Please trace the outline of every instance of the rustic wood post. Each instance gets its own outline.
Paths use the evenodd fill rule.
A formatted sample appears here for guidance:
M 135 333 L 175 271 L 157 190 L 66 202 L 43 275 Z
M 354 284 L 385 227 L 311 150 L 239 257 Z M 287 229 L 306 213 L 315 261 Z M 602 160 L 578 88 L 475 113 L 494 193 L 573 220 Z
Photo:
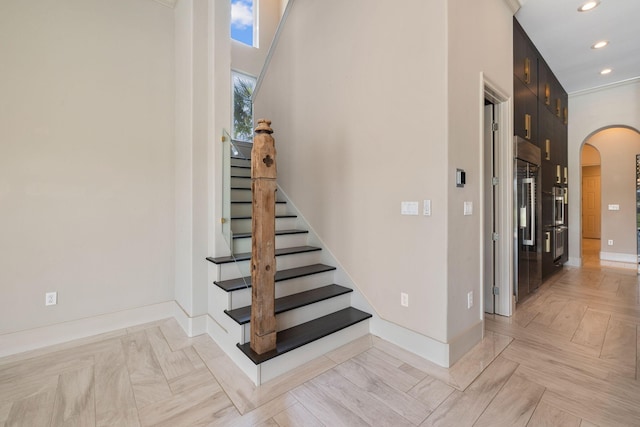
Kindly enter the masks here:
M 276 152 L 269 120 L 260 119 L 256 128 L 251 157 L 252 209 L 252 247 L 251 270 L 252 291 L 250 348 L 256 353 L 262 354 L 276 348 L 276 325 L 274 308 L 276 263 L 275 254 L 275 228 Z

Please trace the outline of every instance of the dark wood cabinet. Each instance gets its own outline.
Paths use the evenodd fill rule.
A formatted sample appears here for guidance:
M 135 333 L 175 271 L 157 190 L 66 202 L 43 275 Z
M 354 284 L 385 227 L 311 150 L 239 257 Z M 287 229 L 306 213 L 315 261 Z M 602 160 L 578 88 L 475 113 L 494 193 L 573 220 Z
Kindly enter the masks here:
M 523 83 L 518 79 L 514 79 L 514 134 L 522 137 L 539 146 L 537 133 L 538 127 L 538 103 L 536 95 Z
M 568 231 L 555 223 L 554 212 L 554 194 L 568 187 L 567 136 L 568 110 L 568 97 L 562 86 L 515 18 L 514 19 L 513 43 L 514 51 L 514 134 L 523 137 L 538 146 L 541 152 L 540 185 L 540 231 L 542 250 L 542 279 L 544 280 L 557 272 L 568 259 Z M 563 243 L 564 253 L 559 257 L 554 249 L 558 243 Z M 568 226 L 568 207 L 565 202 L 565 221 L 564 226 Z M 569 196 L 564 196 L 567 202 Z

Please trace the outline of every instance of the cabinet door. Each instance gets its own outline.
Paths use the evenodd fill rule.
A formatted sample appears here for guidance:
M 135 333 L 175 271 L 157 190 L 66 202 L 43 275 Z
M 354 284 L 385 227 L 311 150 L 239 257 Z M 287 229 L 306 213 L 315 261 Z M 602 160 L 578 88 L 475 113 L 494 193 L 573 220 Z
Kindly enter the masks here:
M 546 63 L 540 57 L 538 60 L 538 97 L 540 104 L 540 106 L 549 111 L 553 111 L 554 106 L 552 104 L 553 96 L 557 90 L 554 76 Z
M 514 20 L 513 39 L 514 57 L 514 75 L 537 96 L 538 92 L 538 55 L 537 51 L 515 18 Z
M 526 85 L 517 79 L 514 79 L 514 134 L 522 137 L 539 146 L 537 135 L 538 125 L 538 106 L 537 97 L 529 89 Z

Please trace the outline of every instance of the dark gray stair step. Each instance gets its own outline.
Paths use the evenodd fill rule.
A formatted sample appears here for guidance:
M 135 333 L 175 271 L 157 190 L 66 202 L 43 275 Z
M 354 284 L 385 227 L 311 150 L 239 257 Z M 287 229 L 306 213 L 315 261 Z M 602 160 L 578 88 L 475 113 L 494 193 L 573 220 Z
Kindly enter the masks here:
M 229 203 L 234 204 L 252 204 L 252 201 L 232 201 Z M 288 202 L 284 201 L 277 201 L 274 203 L 279 204 L 285 204 Z
M 297 218 L 297 215 L 291 214 L 285 214 L 281 215 L 276 215 L 275 218 Z M 252 216 L 238 216 L 236 217 L 231 217 L 232 220 L 235 219 L 241 220 L 252 219 Z M 290 233 L 288 234 L 292 234 L 294 233 Z
M 322 249 L 320 247 L 308 246 L 298 246 L 294 247 L 276 249 L 275 252 L 276 257 L 309 252 L 315 251 L 319 251 Z M 251 252 L 246 252 L 244 253 L 240 253 L 233 256 L 215 257 L 207 257 L 206 259 L 211 262 L 215 264 L 221 264 L 230 263 L 236 261 L 243 261 L 251 259 Z
M 353 290 L 336 284 L 333 284 L 275 299 L 275 315 L 281 313 L 322 301 L 351 292 Z M 251 312 L 251 306 L 246 306 L 231 310 L 225 310 L 225 313 L 238 323 L 242 325 L 250 322 Z
M 290 229 L 288 230 L 276 230 L 275 233 L 276 236 L 282 235 L 303 234 L 308 233 L 308 230 L 294 229 Z M 251 232 L 246 232 L 248 233 L 236 233 L 233 235 L 233 239 L 251 238 L 252 234 Z
M 351 307 L 333 313 L 296 326 L 277 333 L 276 344 L 276 349 L 272 351 L 259 355 L 250 349 L 250 343 L 241 344 L 237 344 L 238 348 L 257 365 L 283 354 L 329 335 L 372 317 L 373 315 Z
M 277 271 L 275 275 L 275 282 L 278 282 L 311 275 L 318 274 L 324 272 L 335 270 L 337 268 L 323 264 L 313 264 L 307 266 L 299 267 L 285 270 Z M 234 291 L 251 287 L 251 276 L 245 276 L 247 277 L 218 281 L 213 281 L 215 285 L 228 292 Z

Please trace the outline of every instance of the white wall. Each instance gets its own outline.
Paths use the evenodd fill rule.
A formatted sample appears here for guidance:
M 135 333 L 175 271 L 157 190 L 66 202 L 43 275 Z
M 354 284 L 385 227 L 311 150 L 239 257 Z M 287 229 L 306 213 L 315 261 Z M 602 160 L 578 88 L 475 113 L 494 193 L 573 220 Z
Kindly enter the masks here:
M 155 2 L 143 0 L 70 0 L 59 3 L 45 0 L 5 0 L 0 3 L 0 155 L 0 254 L 0 334 L 173 300 L 174 250 L 174 99 L 173 10 Z M 45 291 L 58 291 L 58 306 L 44 307 Z
M 582 145 L 589 136 L 595 132 L 604 128 L 615 126 L 627 126 L 640 131 L 640 79 L 618 85 L 576 94 L 570 94 L 569 101 L 568 149 L 569 171 L 569 260 L 571 265 L 581 265 L 581 219 L 580 215 L 581 185 L 580 153 Z
M 258 116 L 272 119 L 278 154 L 279 183 L 358 285 L 381 317 L 446 343 L 446 189 L 442 184 L 447 173 L 446 156 L 446 10 L 444 1 L 409 0 L 402 8 L 391 2 L 349 1 L 330 0 L 321 2 L 298 1 L 294 3 L 255 105 Z M 432 199 L 434 216 L 400 216 L 400 201 Z M 400 291 L 409 293 L 409 308 L 400 307 Z
M 481 301 L 482 289 L 482 201 L 483 189 L 491 183 L 482 183 L 484 88 L 480 73 L 507 97 L 511 96 L 513 91 L 512 26 L 513 10 L 502 0 L 475 2 L 463 0 L 448 0 L 448 39 L 449 45 L 448 68 L 448 168 L 441 182 L 448 190 L 448 232 L 447 236 L 448 280 L 448 341 L 453 340 L 474 325 L 481 322 L 483 309 Z M 464 188 L 455 188 L 456 167 L 466 170 L 467 183 Z M 463 203 L 470 200 L 474 207 L 472 216 L 463 216 Z M 467 295 L 471 290 L 474 294 L 474 307 L 467 309 Z M 510 186 L 512 182 L 510 176 L 500 176 L 501 186 Z M 503 215 L 505 222 L 509 217 L 509 212 Z M 501 124 L 510 127 L 510 122 Z M 503 142 L 510 145 L 511 139 Z M 496 191 L 502 191 L 499 186 Z
M 176 257 L 175 292 L 177 301 L 190 318 L 206 314 L 208 289 L 215 277 L 215 268 L 204 259 L 208 256 L 228 255 L 229 250 L 221 234 L 220 219 L 222 215 L 220 188 L 222 188 L 222 146 L 220 139 L 224 129 L 229 129 L 231 104 L 229 19 L 231 3 L 212 0 L 180 0 L 175 9 L 176 89 L 176 176 L 177 193 L 176 202 Z M 189 332 L 191 326 L 183 325 Z
M 483 90 L 480 72 L 484 72 L 509 96 L 512 84 L 511 10 L 503 0 L 493 0 L 480 5 L 456 0 L 404 1 L 402 8 L 393 2 L 335 1 L 295 1 L 256 102 L 257 115 L 272 118 L 278 152 L 279 183 L 332 251 L 379 314 L 384 319 L 446 344 L 481 321 L 480 236 L 480 180 Z M 400 201 L 419 201 L 432 199 L 432 216 L 400 216 Z M 455 167 L 466 167 L 470 184 L 463 190 L 454 188 Z M 462 200 L 475 201 L 476 216 L 462 217 Z M 466 311 L 466 292 L 475 289 L 478 302 L 474 310 Z M 409 308 L 400 307 L 400 292 L 409 293 Z
M 637 131 L 626 128 L 610 128 L 598 132 L 588 138 L 587 143 L 596 148 L 600 152 L 601 178 L 601 250 L 603 259 L 614 261 L 628 260 L 635 263 L 637 255 L 636 190 L 636 155 L 640 154 L 640 135 Z M 615 211 L 607 210 L 609 204 L 618 204 L 621 210 Z M 608 240 L 613 240 L 614 245 L 608 246 Z

